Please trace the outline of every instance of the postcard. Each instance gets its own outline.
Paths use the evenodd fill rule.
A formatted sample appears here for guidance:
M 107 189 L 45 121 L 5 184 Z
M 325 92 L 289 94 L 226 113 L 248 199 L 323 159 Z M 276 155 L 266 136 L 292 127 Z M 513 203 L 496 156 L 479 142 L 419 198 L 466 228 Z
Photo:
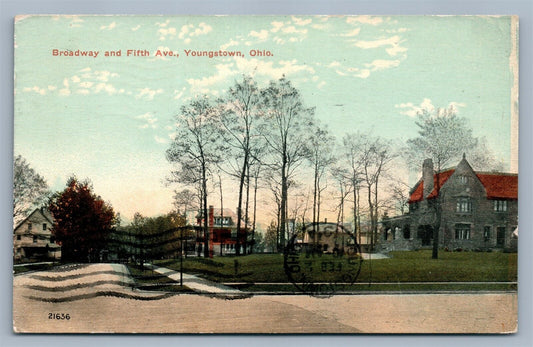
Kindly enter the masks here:
M 413 334 L 513 333 L 517 332 L 518 169 L 518 18 L 514 16 L 203 16 L 19 15 L 15 20 L 14 54 L 13 328 L 16 333 L 278 333 Z

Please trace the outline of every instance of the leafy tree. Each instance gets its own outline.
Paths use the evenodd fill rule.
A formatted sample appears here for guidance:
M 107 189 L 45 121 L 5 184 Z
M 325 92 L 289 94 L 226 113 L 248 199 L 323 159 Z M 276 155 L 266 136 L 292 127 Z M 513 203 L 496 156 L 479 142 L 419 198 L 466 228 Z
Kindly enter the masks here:
M 99 260 L 100 251 L 105 248 L 108 236 L 116 222 L 116 216 L 111 206 L 103 201 L 101 197 L 92 193 L 92 187 L 88 181 L 78 182 L 76 178 L 69 178 L 65 191 L 54 194 L 50 199 L 48 208 L 54 219 L 52 233 L 62 248 L 62 261 L 94 262 Z
M 49 191 L 45 179 L 37 173 L 21 155 L 17 155 L 14 160 L 13 177 L 13 220 L 15 224 L 23 217 L 27 215 L 33 209 L 44 204 L 48 197 Z
M 427 158 L 431 158 L 438 173 L 456 160 L 457 162 L 463 153 L 470 153 L 478 149 L 479 140 L 473 136 L 472 130 L 467 124 L 465 118 L 458 117 L 455 108 L 450 107 L 446 109 L 437 108 L 434 113 L 424 110 L 418 114 L 418 119 L 416 123 L 418 130 L 418 136 L 407 141 L 408 159 L 411 167 L 418 167 L 423 160 Z M 433 244 L 432 259 L 438 259 L 438 244 L 442 210 L 441 205 L 440 196 L 437 196 L 434 204 L 436 219 L 433 229 Z M 438 174 L 435 184 L 436 190 L 440 189 L 441 184 Z

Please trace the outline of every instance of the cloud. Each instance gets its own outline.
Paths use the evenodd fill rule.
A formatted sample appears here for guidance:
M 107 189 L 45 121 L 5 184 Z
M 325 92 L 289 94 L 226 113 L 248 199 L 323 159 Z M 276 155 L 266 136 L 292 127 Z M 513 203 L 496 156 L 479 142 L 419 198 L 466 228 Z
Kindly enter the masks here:
M 395 107 L 396 108 L 404 110 L 399 113 L 411 117 L 415 117 L 419 113 L 425 110 L 431 113 L 435 112 L 436 108 L 432 102 L 430 98 L 424 98 L 422 102 L 418 105 L 414 105 L 414 104 L 410 102 L 406 103 L 396 104 Z M 452 108 L 456 111 L 458 107 L 466 107 L 467 104 L 451 101 L 446 108 Z
M 157 123 L 158 119 L 154 117 L 153 113 L 147 112 L 147 113 L 134 117 L 143 121 L 143 124 L 139 125 L 140 130 L 141 129 L 151 128 L 153 129 L 157 128 Z
M 357 23 L 374 25 L 374 26 L 382 23 L 383 19 L 380 17 L 376 17 L 365 15 L 361 15 L 363 16 L 351 16 L 347 18 L 346 22 L 349 24 L 355 24 Z
M 175 36 L 177 32 L 176 30 L 177 29 L 172 27 L 170 28 L 161 28 L 157 31 L 160 35 L 159 40 L 163 41 L 167 39 L 165 38 L 170 35 L 171 36 Z
M 353 37 L 358 35 L 361 29 L 360 28 L 356 28 L 346 33 L 342 34 L 340 34 L 340 36 L 345 37 Z
M 187 79 L 192 94 L 201 93 L 210 93 L 216 95 L 218 94 L 217 87 L 223 87 L 223 83 L 236 76 L 245 74 L 248 75 L 264 77 L 269 80 L 274 79 L 278 79 L 284 76 L 294 76 L 304 72 L 307 79 L 311 75 L 315 75 L 316 71 L 310 66 L 306 64 L 300 64 L 296 59 L 290 60 L 283 60 L 276 63 L 272 61 L 268 61 L 254 58 L 250 59 L 236 58 L 233 62 L 225 64 L 219 64 L 215 65 L 216 71 L 213 75 L 197 79 Z
M 184 43 L 190 43 L 192 37 L 197 37 L 203 35 L 205 35 L 212 31 L 212 27 L 204 22 L 200 22 L 202 23 L 199 23 L 197 27 L 196 27 L 192 24 L 183 25 L 178 35 L 178 38 L 184 40 Z
M 385 46 L 391 46 L 385 49 L 390 56 L 395 56 L 399 53 L 407 52 L 407 48 L 399 46 L 404 40 L 400 36 L 396 35 L 395 36 L 373 40 L 365 41 L 367 40 L 360 40 L 354 41 L 353 45 L 359 48 L 366 49 L 370 49 L 379 48 Z
M 163 22 L 156 22 L 156 25 L 160 27 L 164 27 L 169 26 L 167 25 L 171 22 L 170 21 L 168 18 L 166 21 L 162 23 Z
M 252 31 L 248 34 L 249 36 L 257 38 L 259 41 L 260 42 L 266 41 L 268 37 L 269 33 L 268 31 L 263 29 L 259 32 L 255 31 Z
M 389 46 L 397 45 L 399 44 L 401 39 L 398 35 L 387 38 L 383 38 L 375 40 L 369 41 L 359 40 L 354 42 L 354 46 L 364 49 L 378 48 L 384 46 L 391 45 Z
M 114 22 L 110 23 L 108 26 L 104 26 L 106 25 L 100 27 L 100 30 L 111 30 L 115 28 L 116 26 L 116 22 Z
M 59 90 L 59 95 L 63 96 L 67 96 L 71 94 L 71 92 L 69 86 L 69 81 L 66 77 L 63 81 L 63 84 L 64 88 Z
M 156 135 L 155 136 L 155 141 L 160 144 L 167 144 L 168 142 L 168 140 L 164 138 L 160 137 Z
M 291 19 L 293 23 L 299 26 L 304 26 L 312 23 L 312 19 L 311 18 L 307 19 L 303 19 L 298 17 L 292 16 Z
M 225 50 L 232 46 L 236 46 L 240 43 L 239 42 L 232 39 L 231 39 L 228 43 L 221 45 L 220 49 L 223 50 Z
M 183 95 L 186 89 L 184 86 L 181 90 L 174 90 L 174 95 L 173 99 L 177 100 L 181 98 Z
M 38 87 L 39 86 L 36 86 L 32 87 L 27 87 L 23 88 L 23 91 L 26 92 L 34 92 L 41 95 L 45 95 L 47 93 L 47 89 Z M 50 88 L 51 86 L 47 87 Z
M 364 65 L 369 68 L 373 71 L 381 70 L 390 68 L 395 67 L 396 67 L 400 64 L 400 60 L 389 60 L 377 59 L 373 61 L 370 63 Z
M 282 22 L 275 21 L 270 23 L 272 27 L 270 31 L 274 33 L 278 32 L 284 25 L 284 23 Z
M 149 100 L 153 100 L 154 96 L 163 92 L 163 89 L 160 88 L 156 90 L 153 90 L 149 88 L 142 88 L 144 89 L 140 89 L 139 93 L 134 97 L 138 98 L 142 98 L 144 97 Z

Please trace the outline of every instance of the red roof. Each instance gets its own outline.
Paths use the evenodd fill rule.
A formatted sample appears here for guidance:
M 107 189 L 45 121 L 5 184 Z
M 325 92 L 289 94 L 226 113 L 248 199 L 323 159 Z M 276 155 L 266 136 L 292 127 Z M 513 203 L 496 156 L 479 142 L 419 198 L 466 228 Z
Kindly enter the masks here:
M 476 176 L 480 179 L 487 192 L 487 199 L 518 199 L 518 176 L 511 174 L 490 174 L 480 173 Z
M 417 201 L 422 201 L 424 197 L 423 198 L 424 186 L 423 182 L 422 180 L 413 192 L 410 197 L 408 203 L 419 202 Z M 439 182 L 440 187 L 444 186 L 443 185 L 454 172 L 455 170 L 453 169 L 442 172 L 438 174 Z M 434 188 L 427 198 L 429 199 L 437 197 L 437 176 L 435 173 L 434 177 L 434 181 L 433 186 Z
M 513 174 L 489 173 L 481 173 L 476 174 L 486 190 L 488 199 L 518 199 L 518 176 Z M 412 203 L 424 200 L 423 199 L 424 186 L 423 181 L 421 181 L 411 195 L 408 203 Z M 444 184 L 455 171 L 454 169 L 439 173 L 439 184 L 441 188 Z M 431 193 L 427 196 L 427 199 L 435 198 L 438 194 L 437 183 L 437 175 L 434 175 L 434 188 Z

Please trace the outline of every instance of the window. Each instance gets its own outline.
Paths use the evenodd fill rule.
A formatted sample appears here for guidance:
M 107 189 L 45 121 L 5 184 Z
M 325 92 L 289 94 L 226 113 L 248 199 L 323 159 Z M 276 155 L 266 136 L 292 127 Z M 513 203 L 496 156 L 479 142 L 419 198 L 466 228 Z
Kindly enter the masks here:
M 33 243 L 37 243 L 37 236 L 34 235 L 33 238 Z
M 468 224 L 456 224 L 455 227 L 455 239 L 463 240 L 467 240 L 470 239 L 470 225 Z
M 45 223 L 43 223 L 42 228 L 43 231 L 46 231 L 47 229 L 47 224 Z
M 484 240 L 485 242 L 490 240 L 491 236 L 491 227 L 489 226 L 485 226 L 484 229 Z
M 21 235 L 17 235 L 17 238 L 16 239 L 20 241 L 21 239 Z
M 464 175 L 460 175 L 462 176 L 459 176 L 460 182 L 463 184 L 467 184 L 468 182 L 468 177 Z
M 472 204 L 469 198 L 459 198 L 457 202 L 456 211 L 460 213 L 471 213 L 472 211 Z
M 28 223 L 28 231 L 31 231 L 32 229 L 32 223 Z
M 505 200 L 494 200 L 494 211 L 499 212 L 503 212 L 507 211 L 507 201 Z

